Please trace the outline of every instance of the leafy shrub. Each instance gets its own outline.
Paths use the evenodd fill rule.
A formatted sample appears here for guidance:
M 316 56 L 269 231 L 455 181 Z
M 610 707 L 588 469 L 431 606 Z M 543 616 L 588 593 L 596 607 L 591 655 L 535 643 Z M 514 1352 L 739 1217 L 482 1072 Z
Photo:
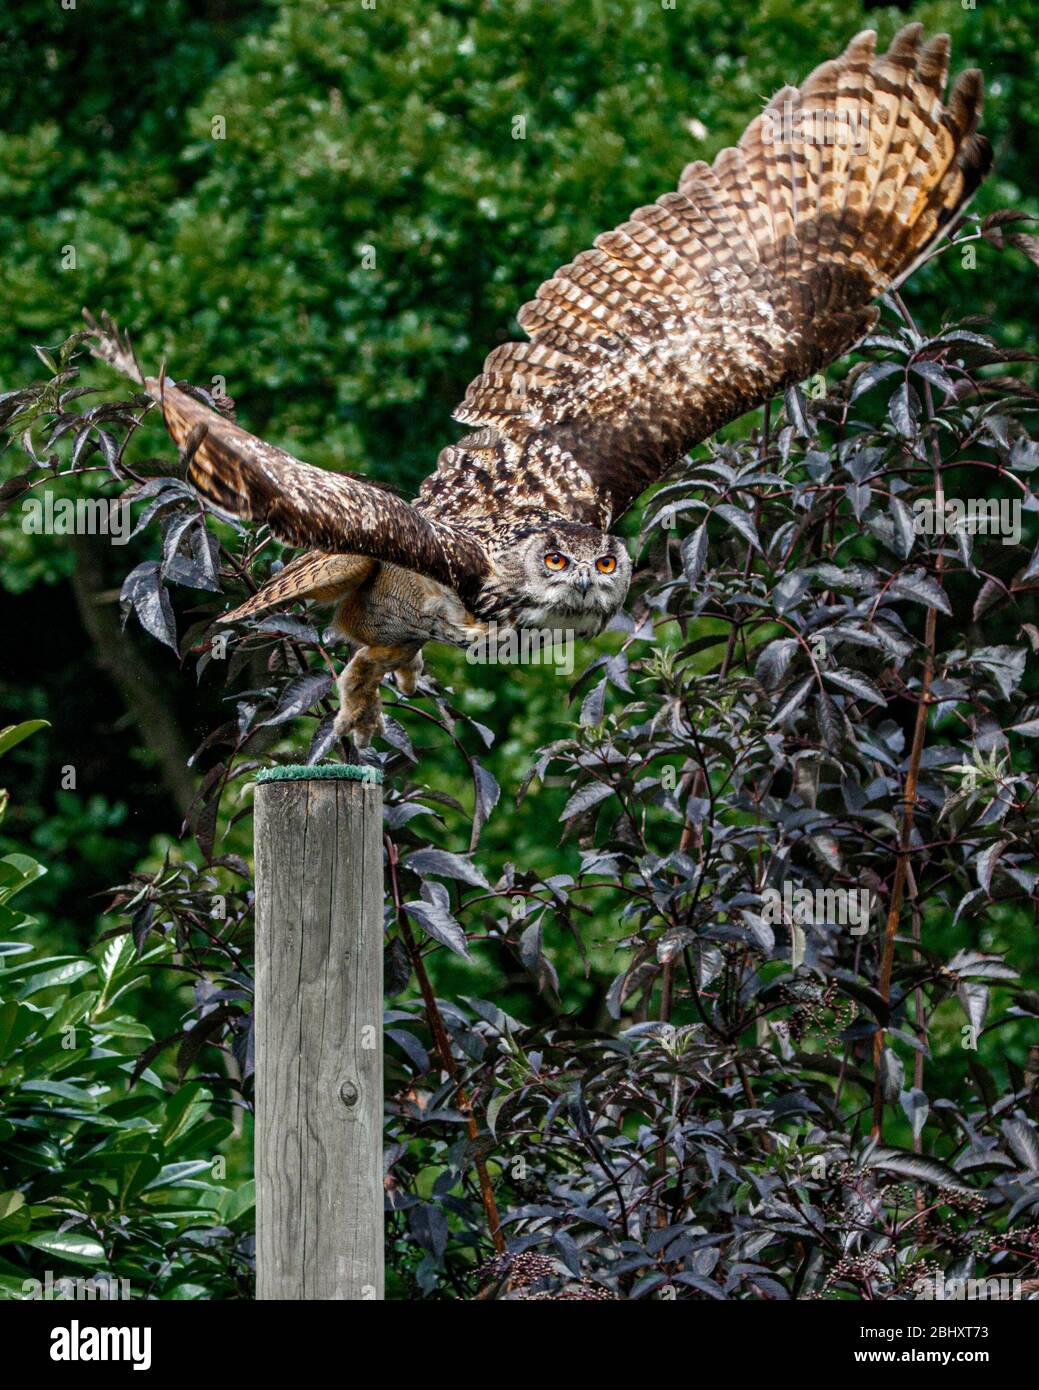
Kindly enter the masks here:
M 207 1298 L 241 1296 L 251 1281 L 252 1184 L 219 1180 L 227 1161 L 217 1152 L 232 1131 L 231 1120 L 212 1114 L 212 1092 L 196 1079 L 169 1087 L 138 1058 L 153 1042 L 149 1029 L 130 1009 L 132 993 L 147 985 L 149 973 L 169 961 L 169 946 L 156 942 L 138 954 L 131 936 L 122 933 L 87 955 L 48 957 L 17 938 L 32 922 L 11 900 L 47 870 L 26 855 L 8 853 L 0 861 L 0 955 L 0 1236 L 0 1298 L 61 1296 L 63 1279 L 95 1279 L 115 1297 Z M 30 724 L 0 732 L 0 752 L 34 731 Z

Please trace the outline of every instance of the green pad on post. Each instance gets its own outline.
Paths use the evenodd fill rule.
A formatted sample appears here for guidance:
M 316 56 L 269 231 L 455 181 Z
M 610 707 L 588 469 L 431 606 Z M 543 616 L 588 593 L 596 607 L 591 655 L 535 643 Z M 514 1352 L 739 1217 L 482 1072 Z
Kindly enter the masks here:
M 299 780 L 339 780 L 356 781 L 378 785 L 383 784 L 383 774 L 381 769 L 369 766 L 338 764 L 300 765 L 280 765 L 260 770 L 255 779 L 257 783 Z

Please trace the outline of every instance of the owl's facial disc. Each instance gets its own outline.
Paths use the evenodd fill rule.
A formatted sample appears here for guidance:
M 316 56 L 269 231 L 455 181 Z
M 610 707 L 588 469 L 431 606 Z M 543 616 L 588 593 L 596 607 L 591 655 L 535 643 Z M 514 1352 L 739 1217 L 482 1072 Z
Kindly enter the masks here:
M 530 537 L 521 549 L 522 625 L 572 630 L 577 635 L 592 635 L 602 630 L 624 601 L 631 575 L 631 562 L 621 541 L 595 528 L 575 524 Z

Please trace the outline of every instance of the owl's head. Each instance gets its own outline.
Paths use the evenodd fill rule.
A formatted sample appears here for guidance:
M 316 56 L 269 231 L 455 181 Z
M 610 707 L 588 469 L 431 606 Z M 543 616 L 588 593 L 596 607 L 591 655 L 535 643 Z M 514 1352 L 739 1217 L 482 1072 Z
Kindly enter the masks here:
M 600 633 L 623 604 L 630 583 L 632 565 L 623 541 L 594 527 L 571 523 L 561 523 L 527 535 L 505 561 L 512 572 L 509 577 L 519 603 L 518 621 L 525 627 L 570 628 L 580 637 Z

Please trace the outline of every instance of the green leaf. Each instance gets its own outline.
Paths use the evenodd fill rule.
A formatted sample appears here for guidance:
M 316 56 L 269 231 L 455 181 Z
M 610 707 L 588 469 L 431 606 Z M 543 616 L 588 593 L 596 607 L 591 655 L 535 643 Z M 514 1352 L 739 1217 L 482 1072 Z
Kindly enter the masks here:
M 0 1221 L 5 1220 L 13 1213 L 25 1205 L 25 1195 L 16 1189 L 4 1192 L 0 1192 Z
M 21 1043 L 34 1032 L 43 1027 L 47 1020 L 45 1015 L 32 1006 L 19 1004 L 13 1000 L 0 1004 L 0 1059 L 10 1057 Z
M 129 933 L 125 933 L 107 942 L 100 965 L 101 976 L 106 985 L 111 982 L 121 967 L 133 960 L 136 954 L 134 950 L 132 938 Z
M 25 1081 L 20 1088 L 20 1091 L 53 1096 L 89 1108 L 97 1108 L 97 1098 L 90 1092 L 69 1083 L 53 1081 Z
M 190 1159 L 163 1165 L 155 1176 L 147 1184 L 146 1191 L 154 1191 L 179 1185 L 189 1178 L 195 1178 L 202 1174 L 211 1175 L 213 1166 L 209 1159 Z
M 0 1245 L 16 1243 L 24 1243 L 25 1237 L 32 1225 L 32 1217 L 29 1209 L 24 1205 L 10 1213 L 7 1217 L 0 1219 Z
M 255 1206 L 255 1184 L 254 1180 L 249 1180 L 226 1194 L 222 1200 L 219 1209 L 220 1217 L 224 1224 L 231 1225 Z
M 29 1236 L 22 1242 L 48 1254 L 59 1256 L 74 1263 L 85 1264 L 98 1264 L 106 1260 L 106 1253 L 104 1248 L 97 1240 L 90 1236 L 78 1234 L 72 1231 L 60 1232 L 56 1230 L 47 1232 L 37 1232 Z
M 189 1082 L 181 1087 L 170 1100 L 167 1106 L 166 1121 L 163 1132 L 163 1144 L 168 1147 L 205 1116 L 212 1094 L 200 1082 Z
M 94 972 L 96 967 L 89 960 L 77 959 L 55 968 L 30 977 L 19 990 L 19 998 L 27 998 L 46 989 L 69 984 Z
M 148 1187 L 159 1174 L 161 1165 L 158 1157 L 151 1153 L 144 1153 L 138 1162 L 125 1170 L 121 1187 L 121 1199 L 124 1206 L 134 1197 Z
M 0 756 L 42 728 L 50 727 L 49 721 L 42 719 L 36 719 L 5 727 L 0 730 Z
M 47 871 L 43 866 L 28 856 L 16 853 L 0 857 L 0 902 L 6 903 L 25 887 L 43 876 Z

